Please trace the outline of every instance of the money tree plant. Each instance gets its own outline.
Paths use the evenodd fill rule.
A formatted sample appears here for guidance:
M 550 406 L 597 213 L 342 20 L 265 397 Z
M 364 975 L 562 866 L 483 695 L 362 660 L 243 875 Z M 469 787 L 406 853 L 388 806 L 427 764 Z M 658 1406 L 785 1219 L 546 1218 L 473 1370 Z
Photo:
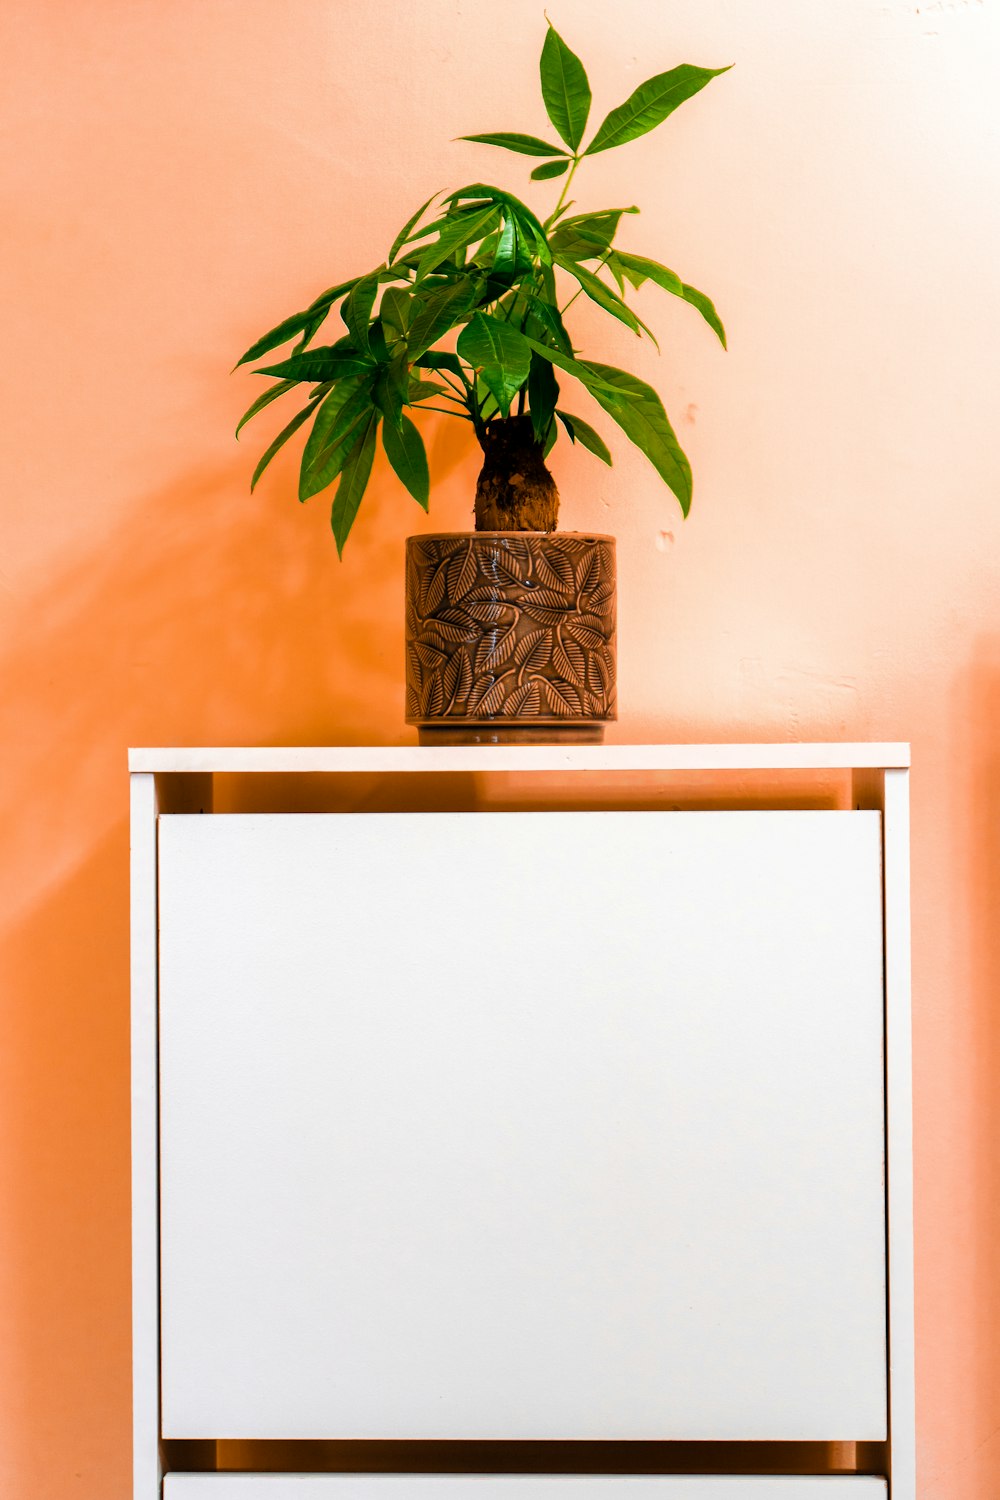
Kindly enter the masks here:
M 564 179 L 556 204 L 544 220 L 510 191 L 480 182 L 429 199 L 405 223 L 379 266 L 332 287 L 255 342 L 238 363 L 254 362 L 294 341 L 286 357 L 257 369 L 274 383 L 249 406 L 236 431 L 275 400 L 296 390 L 306 402 L 269 445 L 254 471 L 251 490 L 277 452 L 300 427 L 309 424 L 299 471 L 299 499 L 304 501 L 336 482 L 331 525 L 340 556 L 369 482 L 379 434 L 390 466 L 425 511 L 430 497 L 425 446 L 410 412 L 437 411 L 469 422 L 485 456 L 475 495 L 476 530 L 551 531 L 556 527 L 559 494 L 545 461 L 561 432 L 609 465 L 612 458 L 602 436 L 563 403 L 565 378 L 579 383 L 652 463 L 687 515 L 692 491 L 690 466 L 656 392 L 636 375 L 580 355 L 566 326 L 565 313 L 581 293 L 639 336 L 653 334 L 627 301 L 627 290 L 650 281 L 696 308 L 725 346 L 725 332 L 711 300 L 658 261 L 614 246 L 622 216 L 639 212 L 635 206 L 575 212 L 569 193 L 582 162 L 650 132 L 723 71 L 684 64 L 650 78 L 607 116 L 584 146 L 592 94 L 583 64 L 549 23 L 540 59 L 541 93 L 558 143 L 527 134 L 495 132 L 461 138 L 538 159 L 531 180 Z M 338 304 L 344 332 L 323 345 L 315 342 Z

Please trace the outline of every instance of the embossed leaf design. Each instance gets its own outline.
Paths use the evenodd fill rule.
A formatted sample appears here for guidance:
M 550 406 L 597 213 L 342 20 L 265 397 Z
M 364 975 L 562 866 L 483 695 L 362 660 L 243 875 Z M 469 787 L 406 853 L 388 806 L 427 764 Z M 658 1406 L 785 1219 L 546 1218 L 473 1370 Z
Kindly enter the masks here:
M 557 644 L 553 653 L 553 665 L 558 672 L 581 688 L 585 686 L 586 663 L 588 658 L 579 644 L 571 640 L 564 640 Z
M 614 597 L 615 593 L 615 585 L 612 581 L 603 583 L 594 589 L 581 593 L 580 603 L 583 611 L 604 615 L 608 613 L 607 607 Z
M 477 651 L 476 660 L 476 672 L 493 672 L 506 662 L 514 650 L 517 636 L 516 626 L 512 625 L 504 631 L 491 630 L 484 637 Z
M 606 693 L 610 686 L 607 676 L 607 670 L 600 652 L 595 652 L 587 659 L 587 684 L 592 692 L 600 696 Z
M 596 617 L 588 616 L 572 620 L 568 624 L 566 628 L 569 635 L 586 647 L 592 650 L 602 646 L 606 640 L 602 629 L 592 623 Z
M 454 607 L 448 607 L 437 612 L 434 617 L 435 624 L 440 626 L 443 621 L 462 629 L 463 633 L 462 639 L 467 639 L 479 633 L 478 626 L 466 609 Z
M 447 578 L 448 558 L 446 557 L 439 561 L 433 569 L 424 574 L 421 580 L 419 602 L 423 613 L 433 612 L 441 603 L 445 596 Z
M 581 712 L 581 698 L 578 690 L 569 683 L 546 680 L 544 684 L 545 695 L 554 714 L 563 717 L 572 716 Z
M 503 542 L 498 544 L 504 552 L 517 561 L 523 568 L 527 567 L 530 557 L 530 550 L 527 542 L 520 538 L 513 536 L 505 537 Z
M 505 556 L 500 549 L 484 551 L 481 555 L 480 561 L 483 575 L 498 584 L 521 586 L 524 581 L 517 557 Z
M 552 639 L 548 630 L 541 629 L 528 632 L 522 637 L 515 650 L 515 662 L 527 671 L 537 671 L 546 665 L 551 655 Z
M 421 707 L 424 715 L 431 718 L 440 716 L 444 708 L 444 690 L 441 675 L 437 674 L 426 683 L 421 695 Z
M 492 675 L 486 675 L 475 679 L 469 694 L 468 706 L 470 714 L 478 711 L 482 700 L 494 684 L 494 679 Z
M 538 714 L 540 710 L 540 685 L 538 679 L 531 679 L 514 690 L 506 701 L 505 708 L 507 715 L 513 715 L 517 714 L 526 715 Z
M 476 634 L 476 629 L 474 623 L 470 621 L 464 625 L 455 623 L 439 615 L 432 618 L 430 624 L 434 631 L 442 640 L 455 643 L 466 642 Z
M 424 667 L 431 672 L 437 671 L 445 662 L 446 656 L 444 652 L 418 640 L 413 645 L 412 649 Z
M 412 687 L 408 686 L 406 690 L 405 701 L 405 712 L 408 719 L 416 718 L 420 712 L 420 701 L 416 690 Z
M 506 697 L 511 678 L 509 674 L 496 680 L 479 701 L 477 712 L 484 715 L 491 715 L 499 713 Z
M 422 687 L 424 680 L 424 670 L 417 654 L 412 645 L 407 647 L 408 678 L 417 690 Z
M 505 604 L 480 600 L 475 600 L 466 604 L 467 611 L 474 619 L 482 623 L 489 624 L 495 623 L 505 618 L 510 606 Z
M 544 591 L 539 592 L 523 605 L 524 612 L 537 622 L 550 626 L 555 626 L 565 622 L 570 616 L 570 609 L 568 603 L 561 606 L 547 605 L 541 602 L 539 595 Z
M 448 577 L 448 593 L 452 602 L 456 603 L 463 599 L 475 582 L 478 572 L 476 558 L 471 541 L 465 553 L 455 556 L 450 563 Z
M 577 589 L 582 593 L 586 593 L 598 588 L 601 582 L 601 562 L 599 552 L 595 551 L 588 556 L 582 559 L 577 572 L 576 581 Z
M 536 576 L 547 589 L 556 591 L 564 590 L 571 594 L 575 589 L 575 580 L 573 566 L 565 552 L 555 547 L 546 552 L 539 551 L 536 561 Z
M 463 650 L 455 653 L 450 659 L 444 669 L 442 676 L 445 695 L 450 704 L 461 700 L 467 695 L 472 682 L 472 671 L 467 652 Z

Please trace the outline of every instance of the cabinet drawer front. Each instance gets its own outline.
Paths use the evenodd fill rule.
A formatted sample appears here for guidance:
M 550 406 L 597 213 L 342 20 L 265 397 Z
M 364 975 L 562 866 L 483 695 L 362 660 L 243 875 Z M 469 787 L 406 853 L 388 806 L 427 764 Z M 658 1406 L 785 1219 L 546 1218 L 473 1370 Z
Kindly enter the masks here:
M 164 1500 L 887 1500 L 887 1483 L 884 1479 L 852 1476 L 772 1476 L 528 1475 L 400 1475 L 218 1474 L 200 1475 L 173 1473 L 164 1480 Z
M 234 1438 L 611 1438 L 880 1440 L 885 1434 L 881 908 L 877 814 L 824 812 L 162 817 L 160 824 L 161 1219 L 163 1435 Z

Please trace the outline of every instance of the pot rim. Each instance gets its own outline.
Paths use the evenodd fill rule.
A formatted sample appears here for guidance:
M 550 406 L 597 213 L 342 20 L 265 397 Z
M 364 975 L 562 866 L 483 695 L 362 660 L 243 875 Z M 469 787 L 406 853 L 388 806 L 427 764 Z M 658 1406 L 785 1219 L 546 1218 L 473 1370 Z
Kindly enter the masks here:
M 571 531 L 559 529 L 551 531 L 490 531 L 469 529 L 460 531 L 436 532 L 423 532 L 407 536 L 406 542 L 436 541 L 462 539 L 480 539 L 489 540 L 515 538 L 551 538 L 556 539 L 563 537 L 599 542 L 616 543 L 615 535 L 586 531 Z

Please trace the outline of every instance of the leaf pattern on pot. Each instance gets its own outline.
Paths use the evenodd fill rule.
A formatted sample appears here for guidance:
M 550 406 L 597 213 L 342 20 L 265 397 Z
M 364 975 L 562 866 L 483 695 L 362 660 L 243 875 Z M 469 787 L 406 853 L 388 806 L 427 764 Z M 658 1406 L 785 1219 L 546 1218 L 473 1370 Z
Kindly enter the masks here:
M 459 603 L 473 586 L 478 572 L 473 546 L 470 542 L 466 551 L 458 554 L 450 561 L 448 575 L 448 592 L 452 603 Z
M 553 712 L 560 717 L 568 717 L 581 713 L 582 703 L 581 696 L 575 687 L 568 683 L 546 680 L 544 684 L 545 695 Z
M 568 634 L 581 645 L 591 650 L 598 649 L 604 644 L 605 638 L 602 630 L 591 623 L 594 616 L 586 616 L 568 621 L 566 628 Z
M 517 638 L 516 626 L 512 625 L 502 632 L 496 629 L 489 630 L 483 637 L 476 652 L 476 672 L 493 672 L 505 663 L 515 649 Z
M 440 716 L 444 708 L 444 691 L 441 675 L 436 675 L 428 680 L 421 695 L 421 708 L 425 717 L 432 718 Z
M 468 654 L 465 650 L 457 651 L 450 659 L 443 670 L 442 678 L 445 696 L 450 703 L 461 704 L 467 697 L 474 677 Z
M 529 631 L 519 642 L 515 652 L 515 660 L 518 666 L 529 672 L 538 672 L 548 664 L 552 649 L 552 638 L 549 631 L 542 629 Z
M 448 563 L 446 559 L 438 562 L 434 568 L 422 576 L 419 595 L 419 607 L 424 614 L 432 613 L 440 604 L 445 596 L 447 581 L 447 571 Z
M 615 623 L 614 546 L 606 539 L 573 534 L 522 533 L 505 536 L 469 533 L 452 537 L 413 537 L 408 540 L 406 561 L 407 719 L 412 722 L 534 721 L 540 724 L 603 720 L 615 717 Z
M 577 592 L 582 595 L 592 592 L 600 586 L 602 577 L 601 557 L 599 550 L 583 557 L 578 565 L 575 578 Z
M 412 649 L 422 664 L 428 671 L 433 672 L 441 668 L 446 660 L 446 654 L 418 640 L 414 643 Z
M 506 701 L 505 708 L 508 715 L 537 715 L 540 708 L 540 679 L 532 679 L 515 688 Z
M 475 679 L 469 694 L 468 704 L 470 712 L 474 713 L 478 711 L 483 699 L 495 682 L 492 675 L 487 674 Z
M 524 582 L 523 573 L 517 557 L 512 554 L 505 554 L 505 550 L 500 548 L 487 548 L 481 553 L 479 563 L 483 576 L 495 583 L 502 585 L 511 584 L 518 586 Z
M 569 639 L 558 641 L 553 654 L 553 665 L 563 678 L 570 680 L 581 689 L 586 685 L 587 655 L 578 643 Z
M 548 553 L 540 552 L 535 563 L 536 577 L 546 589 L 565 592 L 570 595 L 574 594 L 576 585 L 573 566 L 566 554 L 559 550 L 553 549 Z

